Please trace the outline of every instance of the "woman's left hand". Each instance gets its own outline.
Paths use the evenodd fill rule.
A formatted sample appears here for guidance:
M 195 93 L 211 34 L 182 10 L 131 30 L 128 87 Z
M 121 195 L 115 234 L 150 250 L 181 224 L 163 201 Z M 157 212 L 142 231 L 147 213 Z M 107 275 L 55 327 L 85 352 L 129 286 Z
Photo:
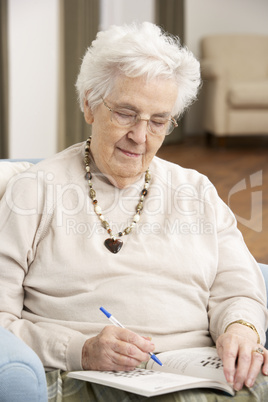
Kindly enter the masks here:
M 248 387 L 252 387 L 261 369 L 264 375 L 268 375 L 268 351 L 261 345 L 257 343 L 257 334 L 249 328 L 240 324 L 235 323 L 229 326 L 226 332 L 217 339 L 216 345 L 219 356 L 222 360 L 224 369 L 224 373 L 227 381 L 232 384 L 235 390 L 238 391 L 245 385 Z

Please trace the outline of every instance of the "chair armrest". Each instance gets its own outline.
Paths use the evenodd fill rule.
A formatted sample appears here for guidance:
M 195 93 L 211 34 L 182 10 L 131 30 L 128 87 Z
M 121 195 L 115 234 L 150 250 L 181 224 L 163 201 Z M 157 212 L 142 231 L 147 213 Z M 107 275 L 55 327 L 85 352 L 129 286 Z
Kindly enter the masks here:
M 268 265 L 260 263 L 259 264 L 259 265 L 261 269 L 265 282 L 266 287 L 267 299 L 267 309 L 268 307 Z M 266 348 L 268 348 L 268 331 L 267 329 L 266 336 Z
M 223 66 L 216 62 L 206 59 L 201 60 L 201 74 L 203 81 L 203 85 L 202 90 L 204 94 L 204 106 L 203 123 L 205 131 L 213 133 L 218 136 L 226 135 L 227 129 L 226 117 L 227 111 L 227 105 L 226 101 L 228 84 L 227 73 Z
M 26 344 L 6 329 L 0 327 L 0 400 L 6 402 L 12 402 L 16 401 L 25 402 L 48 402 L 45 372 L 43 366 L 40 360 L 33 350 L 29 348 Z

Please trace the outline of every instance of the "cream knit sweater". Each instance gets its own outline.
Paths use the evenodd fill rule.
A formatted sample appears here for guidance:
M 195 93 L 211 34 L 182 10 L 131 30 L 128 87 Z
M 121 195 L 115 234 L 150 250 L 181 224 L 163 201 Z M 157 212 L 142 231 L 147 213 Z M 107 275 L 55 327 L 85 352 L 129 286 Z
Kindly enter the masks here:
M 88 189 L 83 162 L 84 144 L 77 144 L 36 166 L 12 180 L 0 205 L 0 324 L 21 338 L 36 351 L 47 369 L 81 370 L 81 350 L 86 339 L 99 333 L 108 321 L 99 309 L 102 305 L 120 320 L 128 328 L 142 335 L 152 336 L 157 352 L 179 348 L 212 345 L 230 322 L 241 318 L 254 324 L 264 341 L 264 330 L 267 323 L 265 295 L 265 286 L 257 264 L 245 245 L 233 215 L 217 195 L 216 191 L 207 178 L 193 170 L 186 169 L 155 157 L 150 167 L 152 179 L 141 217 L 131 234 L 123 237 L 124 245 L 119 254 L 113 254 L 104 247 L 104 240 L 108 237 L 93 209 L 92 203 L 88 196 Z M 144 176 L 131 187 L 121 190 L 115 188 L 92 166 L 94 188 L 104 215 L 112 225 L 114 234 L 123 229 L 131 222 L 144 182 Z

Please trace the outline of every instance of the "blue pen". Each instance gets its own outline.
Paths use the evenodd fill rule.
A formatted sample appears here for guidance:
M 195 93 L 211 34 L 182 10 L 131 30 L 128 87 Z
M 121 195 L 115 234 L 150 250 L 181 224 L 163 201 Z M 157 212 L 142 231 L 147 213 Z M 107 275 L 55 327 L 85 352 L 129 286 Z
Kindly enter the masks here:
M 123 328 L 125 328 L 117 319 L 110 314 L 107 310 L 102 307 L 100 307 L 100 309 L 112 323 L 116 326 Z M 157 356 L 150 352 L 149 353 L 149 354 L 154 361 L 161 366 L 163 366 L 163 365 L 159 359 L 158 360 Z

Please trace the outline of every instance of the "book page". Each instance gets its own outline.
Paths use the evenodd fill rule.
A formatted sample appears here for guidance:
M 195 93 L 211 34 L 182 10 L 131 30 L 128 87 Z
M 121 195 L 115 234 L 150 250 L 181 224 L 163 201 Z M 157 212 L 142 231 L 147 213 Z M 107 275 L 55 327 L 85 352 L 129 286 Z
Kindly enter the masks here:
M 157 355 L 163 364 L 165 366 L 161 367 L 151 359 L 147 364 L 147 369 L 151 369 L 161 371 L 203 378 L 207 378 L 227 383 L 224 374 L 222 361 L 218 356 L 216 348 L 210 347 L 204 347 L 202 348 L 192 348 L 174 351 L 164 352 Z
M 129 372 L 121 371 L 117 372 L 111 371 L 105 371 L 101 372 L 95 371 L 80 371 L 68 373 L 68 376 L 74 378 L 81 380 L 93 382 L 146 396 L 158 395 L 170 392 L 193 388 L 204 388 L 212 387 L 228 391 L 232 394 L 232 391 L 208 380 L 194 377 L 180 375 L 150 370 L 136 369 Z

